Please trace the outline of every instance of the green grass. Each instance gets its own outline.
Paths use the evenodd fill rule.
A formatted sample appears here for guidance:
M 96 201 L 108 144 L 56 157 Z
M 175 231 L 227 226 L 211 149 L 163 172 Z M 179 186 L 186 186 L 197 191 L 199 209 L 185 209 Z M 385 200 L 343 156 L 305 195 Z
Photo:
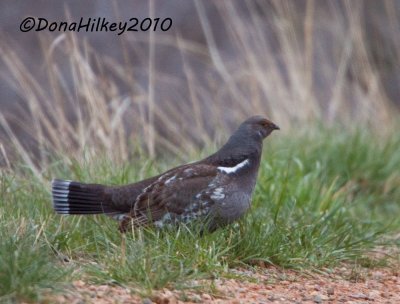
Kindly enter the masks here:
M 127 235 L 125 241 L 117 230 L 117 223 L 104 216 L 81 217 L 77 216 L 61 217 L 52 212 L 48 182 L 45 186 L 23 166 L 17 166 L 13 172 L 5 170 L 1 171 L 0 198 L 0 302 L 17 300 L 40 301 L 48 293 L 59 292 L 74 280 L 81 279 L 94 283 L 120 284 L 144 295 L 154 289 L 172 285 L 178 288 L 185 288 L 189 279 L 210 278 L 228 275 L 229 268 L 262 262 L 283 267 L 318 270 L 345 262 L 374 266 L 383 262 L 368 254 L 378 246 L 397 245 L 393 236 L 400 231 L 400 135 L 379 139 L 365 131 L 344 134 L 336 130 L 318 132 L 298 137 L 291 137 L 275 134 L 267 139 L 252 207 L 249 213 L 239 222 L 210 234 L 200 235 L 197 230 L 182 226 L 176 229 L 159 231 L 150 228 L 139 230 Z M 129 164 L 117 165 L 98 157 L 92 160 L 73 160 L 68 164 L 57 161 L 43 175 L 49 180 L 54 177 L 111 184 L 129 183 L 154 174 L 179 164 L 175 161 L 149 161 L 143 155 Z M 121 248 L 123 240 L 127 244 L 125 254 Z

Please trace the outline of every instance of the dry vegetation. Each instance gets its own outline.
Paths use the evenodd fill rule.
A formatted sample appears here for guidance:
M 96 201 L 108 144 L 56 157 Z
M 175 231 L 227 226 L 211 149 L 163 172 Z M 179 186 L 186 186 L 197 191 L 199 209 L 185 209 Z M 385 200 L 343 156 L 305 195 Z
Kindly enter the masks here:
M 73 34 L 48 35 L 42 34 L 40 38 L 44 61 L 42 67 L 47 74 L 46 80 L 36 78 L 12 47 L 11 37 L 2 36 L 3 40 L 11 43 L 2 43 L 0 50 L 2 59 L 8 70 L 6 80 L 24 101 L 16 112 L 10 113 L 5 109 L 0 116 L 3 143 L 1 149 L 4 166 L 16 158 L 9 155 L 15 152 L 40 176 L 41 170 L 51 164 L 53 154 L 67 161 L 69 156 L 80 158 L 84 152 L 91 154 L 102 150 L 115 160 L 126 161 L 133 152 L 129 143 L 140 141 L 151 157 L 158 151 L 169 152 L 182 157 L 218 137 L 249 114 L 260 113 L 268 115 L 287 132 L 296 128 L 307 129 L 315 122 L 323 121 L 331 125 L 344 123 L 347 127 L 368 126 L 388 134 L 399 112 L 387 98 L 376 63 L 371 59 L 363 11 L 363 2 L 343 2 L 344 9 L 332 8 L 334 19 L 324 22 L 325 15 L 315 14 L 315 1 L 306 1 L 303 15 L 290 1 L 273 1 L 266 7 L 247 4 L 250 18 L 244 19 L 234 4 L 229 2 L 219 3 L 217 9 L 225 25 L 227 39 L 231 42 L 234 55 L 233 59 L 218 50 L 211 25 L 201 1 L 194 1 L 206 41 L 205 45 L 183 38 L 179 35 L 157 34 L 157 38 L 138 36 L 121 37 L 121 44 L 116 46 L 122 49 L 123 55 L 135 51 L 135 45 L 147 44 L 150 55 L 137 55 L 137 60 L 149 63 L 144 70 L 137 71 L 127 55 L 121 62 L 98 53 L 84 40 Z M 164 75 L 156 70 L 153 49 L 168 46 L 181 55 L 182 75 Z M 174 88 L 178 81 L 185 93 L 177 100 L 168 100 L 158 93 L 157 86 L 167 84 Z M 321 52 L 321 48 L 327 49 L 326 42 L 315 41 L 317 30 L 315 24 L 326 31 L 327 39 L 332 39 L 330 52 Z M 396 24 L 391 9 L 390 1 L 385 1 L 390 23 Z M 196 58 L 201 62 L 202 76 L 196 69 L 192 58 Z M 400 40 L 399 31 L 392 30 L 393 40 Z M 272 45 L 265 35 L 272 32 L 275 41 Z M 148 79 L 144 83 L 137 80 L 141 72 Z M 400 64 L 395 58 L 400 58 L 398 51 L 393 56 L 394 64 Z M 273 17 L 268 10 L 273 10 Z

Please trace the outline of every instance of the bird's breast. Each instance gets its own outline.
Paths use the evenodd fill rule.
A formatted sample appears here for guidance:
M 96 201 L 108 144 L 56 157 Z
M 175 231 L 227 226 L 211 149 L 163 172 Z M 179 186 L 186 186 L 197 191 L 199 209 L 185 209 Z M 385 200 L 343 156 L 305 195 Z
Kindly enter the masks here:
M 251 192 L 247 191 L 233 191 L 235 192 L 230 192 L 225 195 L 225 197 L 217 202 L 213 211 L 216 213 L 217 217 L 228 223 L 234 221 L 238 219 L 245 214 L 245 212 L 249 209 L 251 201 Z

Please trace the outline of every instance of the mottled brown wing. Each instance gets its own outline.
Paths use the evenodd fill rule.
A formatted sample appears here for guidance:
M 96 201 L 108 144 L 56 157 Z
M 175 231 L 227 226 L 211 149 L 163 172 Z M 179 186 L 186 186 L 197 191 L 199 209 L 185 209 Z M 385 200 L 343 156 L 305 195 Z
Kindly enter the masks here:
M 196 195 L 208 188 L 217 175 L 218 171 L 216 167 L 202 164 L 196 165 L 187 165 L 168 172 L 163 175 L 155 182 L 144 190 L 142 194 L 136 200 L 134 208 L 134 216 L 137 218 L 147 217 L 151 221 L 156 221 L 163 217 L 168 211 L 178 215 L 183 213 L 196 199 Z

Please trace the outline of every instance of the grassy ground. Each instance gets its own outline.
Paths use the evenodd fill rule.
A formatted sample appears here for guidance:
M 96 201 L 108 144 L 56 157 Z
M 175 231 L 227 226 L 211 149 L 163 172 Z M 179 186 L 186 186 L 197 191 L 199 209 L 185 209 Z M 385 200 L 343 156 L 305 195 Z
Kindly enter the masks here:
M 11 170 L 1 170 L 0 189 L 0 302 L 20 300 L 34 301 L 42 299 L 44 294 L 63 291 L 72 281 L 80 279 L 93 283 L 111 283 L 124 285 L 144 294 L 161 287 L 171 285 L 184 288 L 189 279 L 227 276 L 230 267 L 268 263 L 284 267 L 320 270 L 325 267 L 333 267 L 342 261 L 368 266 L 379 265 L 387 261 L 370 254 L 378 246 L 391 246 L 399 241 L 394 237 L 400 230 L 400 135 L 396 134 L 384 140 L 363 131 L 344 133 L 338 130 L 320 131 L 296 137 L 274 134 L 267 140 L 251 211 L 239 222 L 214 233 L 201 236 L 195 231 L 183 226 L 171 231 L 159 231 L 149 228 L 126 235 L 126 251 L 122 250 L 122 238 L 114 221 L 103 216 L 80 217 L 76 216 L 62 217 L 52 212 L 49 183 L 43 184 L 23 164 Z M 121 184 L 135 181 L 179 164 L 175 161 L 150 161 L 143 155 L 127 164 L 117 165 L 99 156 L 66 162 L 57 161 L 42 175 L 49 181 L 55 177 L 111 184 Z M 189 161 L 201 156 L 190 156 Z

